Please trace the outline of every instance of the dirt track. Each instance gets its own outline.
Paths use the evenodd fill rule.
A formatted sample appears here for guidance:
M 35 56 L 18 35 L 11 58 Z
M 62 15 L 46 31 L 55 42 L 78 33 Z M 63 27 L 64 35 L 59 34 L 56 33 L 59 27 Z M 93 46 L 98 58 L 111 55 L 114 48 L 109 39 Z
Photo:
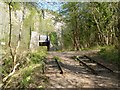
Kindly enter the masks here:
M 79 62 L 75 61 L 76 60 L 71 59 L 71 56 L 75 56 L 76 55 L 80 56 L 85 54 L 89 55 L 87 54 L 94 54 L 98 52 L 96 51 L 81 51 L 79 52 L 49 52 L 49 54 L 47 58 L 46 70 L 45 74 L 49 79 L 49 85 L 48 83 L 47 88 L 97 88 L 101 87 L 108 88 L 114 88 L 118 87 L 118 81 L 117 74 L 111 73 L 107 71 L 101 72 L 97 75 L 95 75 L 89 72 L 83 65 L 79 65 Z M 61 63 L 60 63 L 64 72 L 64 74 L 60 74 L 54 59 L 53 58 L 54 56 L 58 56 L 61 60 Z

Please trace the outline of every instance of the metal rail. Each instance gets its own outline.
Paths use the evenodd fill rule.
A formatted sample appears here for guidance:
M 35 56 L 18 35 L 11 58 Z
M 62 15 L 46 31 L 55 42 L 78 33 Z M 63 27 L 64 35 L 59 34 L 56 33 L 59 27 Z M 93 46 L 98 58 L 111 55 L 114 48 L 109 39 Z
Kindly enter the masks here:
M 92 61 L 96 63 L 100 66 L 110 71 L 111 72 L 112 72 L 114 71 L 109 68 L 98 62 L 89 57 L 85 55 L 83 56 L 85 57 Z
M 63 71 L 60 64 L 59 63 L 57 59 L 55 59 L 56 62 L 60 71 L 60 74 L 63 74 Z
M 77 57 L 77 59 L 79 62 L 80 63 L 81 63 L 89 69 L 92 73 L 97 75 L 96 71 L 92 68 L 86 64 L 86 63 L 81 60 L 79 60 L 81 59 Z

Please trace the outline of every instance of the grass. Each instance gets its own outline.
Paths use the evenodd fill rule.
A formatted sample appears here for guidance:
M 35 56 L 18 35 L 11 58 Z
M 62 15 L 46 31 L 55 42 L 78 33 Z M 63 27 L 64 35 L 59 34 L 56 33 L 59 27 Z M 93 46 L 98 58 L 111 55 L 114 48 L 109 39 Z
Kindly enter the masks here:
M 84 51 L 82 50 L 88 50 L 86 51 L 91 50 L 99 50 L 104 47 L 97 45 L 99 46 L 95 46 L 88 48 L 84 48 L 80 50 Z
M 118 64 L 120 61 L 118 59 L 119 55 L 118 57 L 118 49 L 115 48 L 115 46 L 93 46 L 95 47 L 87 48 L 82 49 L 82 52 L 84 50 L 88 50 L 86 51 L 91 50 L 100 50 L 98 53 L 98 55 L 106 61 L 111 63 Z
M 99 56 L 109 62 L 117 64 L 118 62 L 119 64 L 118 56 L 119 58 L 118 54 L 118 50 L 113 46 L 105 46 L 104 48 L 103 46 L 98 54 L 101 55 Z
M 53 59 L 55 59 L 59 61 L 60 62 L 63 60 L 57 56 L 54 56 Z
M 47 54 L 47 50 L 43 48 L 38 48 L 40 49 L 36 49 L 38 50 L 34 52 L 29 52 L 25 54 L 27 55 L 23 55 L 21 59 L 20 57 L 20 61 L 18 57 L 18 61 L 20 62 L 20 65 L 17 69 L 13 76 L 10 77 L 6 84 L 7 85 L 3 85 L 7 88 L 12 88 L 10 87 L 17 88 L 15 87 L 22 88 L 29 88 L 31 84 L 36 86 L 37 89 L 38 86 L 42 86 L 40 85 L 35 85 L 35 81 L 37 81 L 32 78 L 34 75 L 33 73 L 39 73 L 39 76 L 41 76 L 42 72 L 41 74 L 42 70 L 42 67 L 44 63 L 45 58 Z M 10 71 L 6 69 L 9 69 L 12 64 L 10 63 L 12 62 L 11 58 L 7 57 L 9 58 L 7 58 L 4 60 L 5 66 L 4 64 L 3 68 L 5 72 L 2 72 L 6 75 L 7 75 L 6 71 Z M 40 82 L 44 81 L 42 80 L 42 79 L 38 81 Z M 38 70 L 36 71 L 37 68 L 39 68 L 39 72 Z

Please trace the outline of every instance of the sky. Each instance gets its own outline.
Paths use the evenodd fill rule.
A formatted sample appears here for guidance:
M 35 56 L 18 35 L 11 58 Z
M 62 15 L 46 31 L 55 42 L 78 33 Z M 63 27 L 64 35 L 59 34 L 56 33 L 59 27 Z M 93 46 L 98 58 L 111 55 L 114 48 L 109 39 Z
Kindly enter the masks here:
M 59 11 L 60 10 L 63 3 L 61 2 L 39 2 L 40 7 L 44 9 L 47 9 L 55 11 Z

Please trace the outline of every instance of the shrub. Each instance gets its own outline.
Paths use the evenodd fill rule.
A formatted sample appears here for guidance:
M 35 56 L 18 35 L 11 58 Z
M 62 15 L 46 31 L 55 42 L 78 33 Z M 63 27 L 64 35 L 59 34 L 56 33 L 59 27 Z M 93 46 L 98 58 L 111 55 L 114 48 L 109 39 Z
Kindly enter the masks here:
M 118 60 L 118 50 L 113 46 L 108 46 L 110 47 L 105 47 L 100 50 L 99 55 L 104 59 L 110 62 L 116 63 L 120 62 Z
M 35 84 L 35 83 L 32 77 L 34 76 L 32 75 L 33 73 L 36 69 L 36 68 L 40 68 L 39 69 L 40 74 L 42 70 L 42 66 L 44 62 L 44 58 L 45 59 L 47 53 L 46 50 L 41 49 L 37 49 L 39 50 L 35 52 L 26 52 L 25 54 L 21 53 L 23 54 L 19 56 L 18 55 L 17 62 L 20 62 L 20 66 L 17 68 L 15 73 L 8 79 L 8 83 L 6 83 L 7 85 L 2 86 L 5 87 L 9 87 L 9 88 L 13 87 L 13 88 L 15 87 L 26 88 L 30 87 L 31 84 Z M 4 64 L 3 68 L 0 68 L 4 74 L 4 76 L 6 76 L 10 73 L 12 69 L 13 61 L 11 57 L 8 57 L 4 59 Z M 42 81 L 41 79 L 40 83 Z
M 45 58 L 47 53 L 46 50 L 39 50 L 30 54 L 30 58 L 32 63 L 42 63 Z

